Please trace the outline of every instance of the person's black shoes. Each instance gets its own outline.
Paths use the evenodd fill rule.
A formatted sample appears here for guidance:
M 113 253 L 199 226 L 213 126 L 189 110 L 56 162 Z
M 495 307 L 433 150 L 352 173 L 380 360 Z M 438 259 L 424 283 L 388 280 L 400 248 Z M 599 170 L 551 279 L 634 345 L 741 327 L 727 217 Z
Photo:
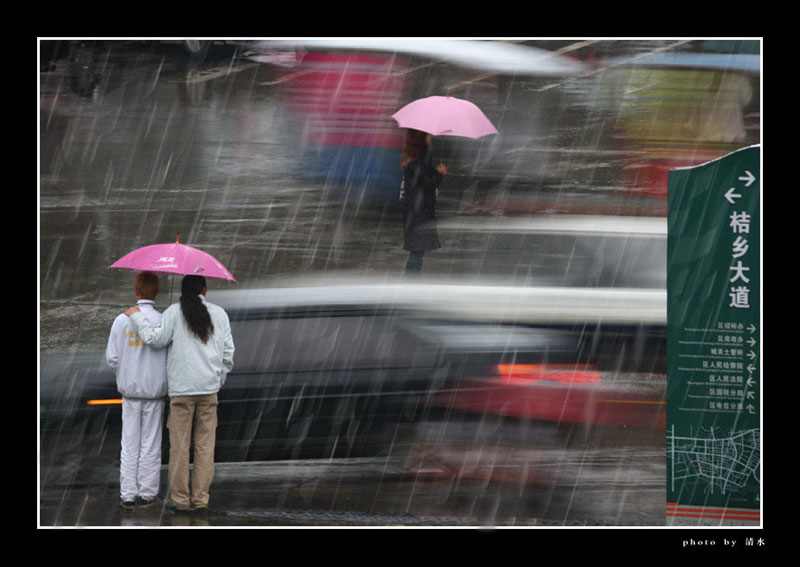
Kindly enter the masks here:
M 204 516 L 208 514 L 208 506 L 204 504 L 197 504 L 199 505 L 194 505 L 192 509 L 195 514 L 202 516 Z
M 169 500 L 166 504 L 165 507 L 172 512 L 178 514 L 187 514 L 192 513 L 193 509 L 190 507 L 180 507 L 176 505 L 173 501 Z
M 207 515 L 209 510 L 208 505 L 204 504 L 191 505 L 190 507 L 180 507 L 170 500 L 164 505 L 167 509 L 176 514 L 189 515 L 194 515 L 203 517 Z
M 138 509 L 146 509 L 152 507 L 156 503 L 157 499 L 153 498 L 148 500 L 143 498 L 141 496 L 137 498 L 135 504 Z
M 120 506 L 123 510 L 128 512 L 133 511 L 139 509 L 147 509 L 152 507 L 158 500 L 156 497 L 149 499 L 145 499 L 140 496 L 133 501 L 121 501 Z

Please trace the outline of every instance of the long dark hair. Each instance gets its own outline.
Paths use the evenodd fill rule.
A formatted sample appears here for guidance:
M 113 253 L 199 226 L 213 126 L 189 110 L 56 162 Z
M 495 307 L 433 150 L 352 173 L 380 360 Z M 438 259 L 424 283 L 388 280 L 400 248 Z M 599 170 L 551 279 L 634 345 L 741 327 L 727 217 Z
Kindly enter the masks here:
M 405 169 L 409 164 L 425 156 L 429 150 L 427 136 L 429 135 L 425 132 L 413 129 L 407 129 L 403 150 L 401 156 L 401 168 Z
M 205 305 L 199 296 L 206 287 L 206 281 L 204 277 L 195 275 L 186 275 L 182 281 L 182 294 L 180 298 L 181 311 L 190 329 L 203 343 L 207 342 L 209 337 L 214 329 L 210 315 Z

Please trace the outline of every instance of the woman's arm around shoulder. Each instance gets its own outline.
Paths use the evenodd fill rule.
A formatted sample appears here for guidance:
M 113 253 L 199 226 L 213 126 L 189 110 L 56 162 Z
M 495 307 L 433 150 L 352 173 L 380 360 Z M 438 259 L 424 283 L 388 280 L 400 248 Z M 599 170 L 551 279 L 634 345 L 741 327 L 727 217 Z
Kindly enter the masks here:
M 131 319 L 136 326 L 138 334 L 144 343 L 156 349 L 166 347 L 171 343 L 175 326 L 175 317 L 180 315 L 179 306 L 173 305 L 166 309 L 163 314 L 159 327 L 153 327 L 145 315 L 140 311 L 138 307 L 132 307 L 125 312 Z

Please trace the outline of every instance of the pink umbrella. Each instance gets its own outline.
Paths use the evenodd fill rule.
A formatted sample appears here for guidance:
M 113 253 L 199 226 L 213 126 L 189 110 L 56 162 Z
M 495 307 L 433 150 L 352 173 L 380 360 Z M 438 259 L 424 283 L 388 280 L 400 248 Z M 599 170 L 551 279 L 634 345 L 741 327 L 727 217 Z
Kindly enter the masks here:
M 447 96 L 432 96 L 411 102 L 392 115 L 400 127 L 423 131 L 436 136 L 441 135 L 466 137 L 476 139 L 486 135 L 497 134 L 497 130 L 479 108 L 471 102 L 453 97 Z
M 236 280 L 223 264 L 209 254 L 198 249 L 180 244 L 177 238 L 175 243 L 150 245 L 135 250 L 127 254 L 112 264 L 109 268 L 118 268 L 184 275 L 200 275 L 207 278 L 228 280 L 236 282 Z

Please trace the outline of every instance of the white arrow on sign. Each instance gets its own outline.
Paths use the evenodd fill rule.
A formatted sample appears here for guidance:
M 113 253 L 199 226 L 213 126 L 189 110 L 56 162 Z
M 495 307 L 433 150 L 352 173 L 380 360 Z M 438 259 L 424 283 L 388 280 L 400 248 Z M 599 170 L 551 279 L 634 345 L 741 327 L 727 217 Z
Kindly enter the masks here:
M 748 170 L 745 171 L 745 176 L 740 176 L 738 179 L 742 181 L 746 181 L 745 187 L 749 187 L 756 179 L 754 175 Z
M 735 188 L 732 187 L 726 192 L 724 196 L 731 204 L 735 204 L 735 199 L 741 197 L 741 195 L 739 194 L 734 193 L 735 189 Z

